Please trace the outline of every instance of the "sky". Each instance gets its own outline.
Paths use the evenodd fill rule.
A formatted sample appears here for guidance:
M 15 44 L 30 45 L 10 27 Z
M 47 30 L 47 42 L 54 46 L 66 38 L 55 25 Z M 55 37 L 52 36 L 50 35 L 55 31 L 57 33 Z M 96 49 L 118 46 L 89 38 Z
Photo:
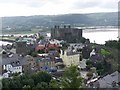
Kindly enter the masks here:
M 107 12 L 117 12 L 118 10 L 118 1 L 120 0 L 0 0 L 0 17 L 9 16 L 23 16 L 40 15 L 56 15 L 61 14 L 78 13 L 90 13 Z

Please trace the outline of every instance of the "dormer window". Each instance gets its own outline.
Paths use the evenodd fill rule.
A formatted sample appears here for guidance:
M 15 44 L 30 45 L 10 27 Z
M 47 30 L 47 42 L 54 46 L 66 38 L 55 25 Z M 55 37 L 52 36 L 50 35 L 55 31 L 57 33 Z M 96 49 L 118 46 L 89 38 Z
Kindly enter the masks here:
M 17 61 L 16 64 L 19 65 L 20 63 L 20 61 Z

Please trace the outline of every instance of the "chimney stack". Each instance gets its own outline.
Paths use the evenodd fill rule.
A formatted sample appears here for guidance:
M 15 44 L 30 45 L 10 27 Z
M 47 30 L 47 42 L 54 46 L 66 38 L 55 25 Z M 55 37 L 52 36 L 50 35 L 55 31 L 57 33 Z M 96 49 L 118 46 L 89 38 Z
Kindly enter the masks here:
M 64 28 L 66 28 L 66 25 L 64 25 Z
M 56 24 L 54 28 L 57 28 Z
M 57 26 L 58 28 L 59 30 L 59 25 Z
M 68 27 L 69 28 L 71 28 L 70 24 Z

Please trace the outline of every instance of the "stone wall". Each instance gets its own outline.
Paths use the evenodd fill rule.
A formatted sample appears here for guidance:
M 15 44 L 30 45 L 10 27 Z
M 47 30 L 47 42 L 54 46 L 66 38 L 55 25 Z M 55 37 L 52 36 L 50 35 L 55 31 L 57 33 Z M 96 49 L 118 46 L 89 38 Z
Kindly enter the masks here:
M 82 36 L 82 29 L 72 28 L 69 26 L 70 27 L 66 27 L 62 28 L 58 27 L 55 26 L 55 27 L 51 29 L 51 38 L 53 39 L 64 40 L 71 43 L 72 42 L 79 42 Z

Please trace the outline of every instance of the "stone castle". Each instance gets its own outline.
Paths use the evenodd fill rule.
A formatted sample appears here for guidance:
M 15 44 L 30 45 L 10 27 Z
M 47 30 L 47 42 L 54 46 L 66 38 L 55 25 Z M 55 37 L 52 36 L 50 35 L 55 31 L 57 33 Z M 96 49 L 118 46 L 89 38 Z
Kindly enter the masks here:
M 51 29 L 51 38 L 53 39 L 64 40 L 70 43 L 75 42 L 79 42 L 79 41 L 82 37 L 82 29 L 75 28 L 71 28 L 70 24 L 69 26 L 65 26 L 61 28 L 62 27 L 56 26 L 55 27 Z

